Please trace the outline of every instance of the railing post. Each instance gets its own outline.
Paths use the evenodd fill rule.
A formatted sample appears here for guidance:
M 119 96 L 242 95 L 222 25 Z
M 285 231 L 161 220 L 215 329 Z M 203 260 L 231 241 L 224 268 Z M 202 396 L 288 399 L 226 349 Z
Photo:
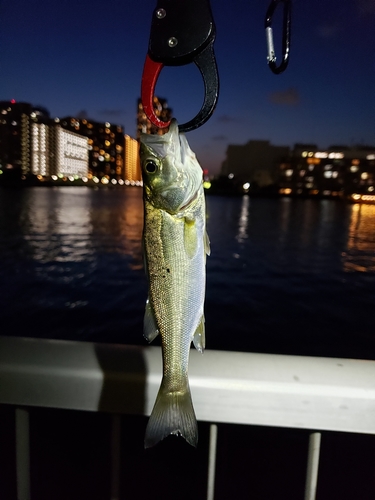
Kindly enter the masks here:
M 120 415 L 114 414 L 112 417 L 111 440 L 111 500 L 120 500 L 120 469 L 121 449 L 121 445 L 120 441 L 121 437 L 121 420 Z
M 21 408 L 16 408 L 15 413 L 15 423 L 16 457 L 17 496 L 17 500 L 30 500 L 30 450 L 29 427 L 29 411 Z
M 305 500 L 315 500 L 316 496 L 319 462 L 320 451 L 321 437 L 321 433 L 316 432 L 309 435 L 309 442 L 308 459 L 306 480 L 305 493 Z
M 210 427 L 209 450 L 208 472 L 207 495 L 207 500 L 214 500 L 215 475 L 216 459 L 217 439 L 217 435 L 218 429 L 216 424 L 211 424 Z

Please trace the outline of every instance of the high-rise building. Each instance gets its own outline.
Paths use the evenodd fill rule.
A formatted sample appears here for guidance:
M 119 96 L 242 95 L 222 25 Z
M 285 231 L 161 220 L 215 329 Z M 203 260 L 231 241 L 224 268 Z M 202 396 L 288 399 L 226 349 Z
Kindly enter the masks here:
M 31 173 L 35 175 L 40 175 L 44 176 L 51 175 L 50 162 L 50 126 L 42 123 L 31 123 Z
M 163 134 L 163 130 L 151 124 L 144 111 L 143 106 L 141 99 L 138 99 L 137 104 L 137 139 L 139 139 L 141 133 L 156 134 L 161 135 Z M 154 107 L 155 115 L 162 121 L 166 122 L 171 120 L 172 116 L 172 109 L 168 107 L 167 99 L 159 98 L 154 95 Z
M 0 169 L 6 174 L 15 178 L 19 178 L 27 176 L 32 173 L 32 149 L 34 142 L 34 132 L 33 125 L 41 125 L 40 131 L 40 139 L 38 147 L 43 147 L 45 130 L 42 126 L 47 126 L 50 121 L 49 112 L 42 107 L 34 106 L 28 103 L 12 101 L 0 101 Z
M 60 119 L 56 119 L 61 127 L 74 132 L 88 138 L 89 158 L 89 175 L 100 179 L 104 177 L 117 180 L 124 179 L 124 130 L 122 126 L 117 125 L 107 122 L 103 123 L 97 122 L 87 119 L 81 119 L 73 117 L 67 117 Z
M 66 177 L 78 176 L 80 178 L 88 176 L 89 157 L 88 142 L 88 138 L 64 129 L 57 125 L 53 127 L 52 141 L 54 154 L 51 162 L 50 171 L 50 175 L 54 174 L 54 175 Z
M 7 179 L 19 180 L 34 176 L 48 177 L 55 175 L 63 177 L 74 176 L 82 177 L 88 175 L 88 138 L 71 131 L 63 129 L 51 119 L 49 113 L 45 108 L 32 106 L 28 103 L 17 103 L 13 101 L 1 101 L 0 106 L 0 168 Z
M 138 184 L 142 182 L 142 177 L 140 165 L 139 150 L 139 145 L 138 141 L 134 139 L 127 135 L 125 135 L 125 182 L 132 184 Z

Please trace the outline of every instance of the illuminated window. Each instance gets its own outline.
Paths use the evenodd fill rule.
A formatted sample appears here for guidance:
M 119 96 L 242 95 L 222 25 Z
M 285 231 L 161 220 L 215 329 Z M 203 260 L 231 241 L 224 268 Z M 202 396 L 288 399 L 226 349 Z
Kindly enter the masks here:
M 328 154 L 328 158 L 331 159 L 340 159 L 344 158 L 344 154 L 340 152 L 332 152 Z

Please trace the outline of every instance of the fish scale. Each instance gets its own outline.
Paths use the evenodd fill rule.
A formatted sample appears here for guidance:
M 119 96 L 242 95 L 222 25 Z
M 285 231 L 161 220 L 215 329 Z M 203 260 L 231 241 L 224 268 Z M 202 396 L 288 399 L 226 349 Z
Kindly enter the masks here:
M 184 220 L 174 218 L 170 215 L 160 210 L 153 210 L 157 212 L 150 218 L 153 229 L 149 233 L 158 233 L 158 238 L 152 236 L 148 242 L 147 227 L 145 235 L 146 252 L 148 256 L 148 267 L 153 270 L 149 277 L 150 289 L 150 299 L 161 336 L 165 363 L 163 373 L 171 378 L 170 383 L 176 381 L 177 385 L 181 384 L 180 378 L 187 375 L 190 344 L 194 333 L 198 325 L 202 312 L 201 308 L 204 298 L 204 289 L 190 286 L 192 282 L 198 283 L 204 275 L 203 246 L 197 250 L 197 255 L 192 259 L 187 258 L 184 246 Z M 199 204 L 203 200 L 197 200 L 197 216 L 199 213 Z M 153 211 L 152 206 L 145 209 Z M 166 240 L 169 244 L 163 244 Z

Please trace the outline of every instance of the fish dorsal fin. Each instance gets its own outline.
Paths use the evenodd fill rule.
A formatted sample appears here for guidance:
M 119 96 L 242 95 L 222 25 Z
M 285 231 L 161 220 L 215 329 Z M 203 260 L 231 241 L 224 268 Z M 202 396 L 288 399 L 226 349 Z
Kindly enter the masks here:
M 203 314 L 193 337 L 193 342 L 195 347 L 199 352 L 203 353 L 203 352 L 205 348 L 205 319 Z
M 144 325 L 143 334 L 147 341 L 151 342 L 156 338 L 159 333 L 159 332 L 151 306 L 149 299 L 147 299 L 146 304 L 144 318 Z
M 198 248 L 198 240 L 197 227 L 195 219 L 191 219 L 185 216 L 184 225 L 184 247 L 187 255 L 191 260 L 196 255 Z

